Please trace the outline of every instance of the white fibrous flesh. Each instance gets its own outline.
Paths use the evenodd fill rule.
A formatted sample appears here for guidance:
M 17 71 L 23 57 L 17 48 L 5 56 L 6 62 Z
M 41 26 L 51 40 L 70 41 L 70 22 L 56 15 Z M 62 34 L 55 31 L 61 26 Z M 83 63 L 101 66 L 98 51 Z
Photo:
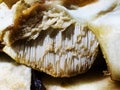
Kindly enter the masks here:
M 58 5 L 56 5 L 52 4 L 52 5 L 48 4 L 46 9 L 41 11 L 37 10 L 27 19 L 24 23 L 20 24 L 19 29 L 12 30 L 14 27 L 10 30 L 8 28 L 3 35 L 3 40 L 6 44 L 6 45 L 3 50 L 6 53 L 10 56 L 16 61 L 20 63 L 24 64 L 40 71 L 46 72 L 46 73 L 55 77 L 68 77 L 83 73 L 89 70 L 93 63 L 97 54 L 98 48 L 98 44 L 97 40 L 95 36 L 86 26 L 86 25 L 82 24 L 71 16 L 69 14 L 66 9 L 62 8 Z
M 45 72 L 53 76 L 58 77 L 67 77 L 79 74 L 79 73 L 83 73 L 90 69 L 90 68 L 94 61 L 97 53 L 98 47 L 98 43 L 95 37 L 92 33 L 91 31 L 77 23 L 68 27 L 66 30 L 62 31 L 51 29 L 49 29 L 45 31 L 41 31 L 39 37 L 34 40 L 28 41 L 29 42 L 21 41 L 23 40 L 17 42 L 10 47 L 9 46 L 4 48 L 4 52 L 5 52 L 14 59 L 18 62 L 25 64 L 32 67 L 32 68 L 37 69 L 41 71 Z

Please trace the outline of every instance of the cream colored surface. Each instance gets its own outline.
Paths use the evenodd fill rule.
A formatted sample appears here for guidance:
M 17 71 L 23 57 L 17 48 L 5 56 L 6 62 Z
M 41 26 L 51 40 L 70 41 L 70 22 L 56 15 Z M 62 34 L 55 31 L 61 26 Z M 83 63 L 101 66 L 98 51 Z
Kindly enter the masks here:
M 87 5 L 83 7 L 79 7 L 79 8 L 75 10 L 71 10 L 67 9 L 66 11 L 75 19 L 78 21 L 79 21 L 79 23 L 86 25 L 87 25 L 87 21 L 91 21 L 97 18 L 100 14 L 104 13 L 117 6 L 119 0 L 99 0 L 95 2 Z
M 13 24 L 13 19 L 14 11 L 10 10 L 5 3 L 1 3 L 0 6 L 0 33 L 7 27 L 12 24 Z
M 18 65 L 17 63 L 13 62 L 13 60 L 6 55 L 2 53 L 0 53 L 0 90 L 30 90 L 31 82 L 31 69 L 23 65 Z
M 94 20 L 89 22 L 89 25 L 92 31 L 94 32 L 98 39 L 100 43 L 103 53 L 107 63 L 109 69 L 111 73 L 112 79 L 116 80 L 120 80 L 120 63 L 119 65 L 120 61 L 120 6 L 118 2 L 118 6 L 117 6 L 110 11 L 100 16 Z
M 16 13 L 19 14 L 17 13 L 20 9 L 20 7 L 18 11 L 18 7 L 21 5 L 22 6 L 21 2 L 19 2 L 13 5 L 11 9 L 3 2 L 1 3 L 0 4 L 0 32 L 1 34 L 3 30 L 4 31 L 8 26 L 10 26 L 14 24 L 14 21 L 16 17 Z

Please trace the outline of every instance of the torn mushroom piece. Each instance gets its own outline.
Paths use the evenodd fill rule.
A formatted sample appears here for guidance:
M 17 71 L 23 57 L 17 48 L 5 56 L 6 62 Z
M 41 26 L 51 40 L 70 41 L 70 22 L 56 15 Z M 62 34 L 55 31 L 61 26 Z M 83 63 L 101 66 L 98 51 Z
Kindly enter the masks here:
M 21 20 L 17 22 L 20 23 L 19 28 L 15 30 L 11 30 L 7 29 L 3 36 L 4 36 L 5 39 L 3 39 L 4 42 L 9 41 L 17 39 L 19 40 L 12 42 L 14 44 L 6 44 L 6 45 L 3 50 L 6 53 L 18 62 L 24 64 L 33 68 L 44 72 L 55 77 L 68 77 L 83 73 L 90 69 L 94 61 L 97 54 L 98 48 L 98 44 L 97 39 L 96 39 L 94 34 L 84 25 L 80 23 L 75 19 L 70 16 L 67 12 L 67 11 L 57 5 L 51 4 L 47 4 L 44 10 L 41 11 L 41 6 L 39 6 L 37 2 L 36 4 L 37 8 L 32 8 L 35 6 L 32 6 L 26 10 L 30 11 L 30 13 L 27 13 L 28 17 L 30 17 L 26 19 L 28 20 L 21 18 Z M 24 23 L 19 22 L 22 20 Z M 11 37 L 10 38 L 7 36 L 11 35 Z M 33 13 L 31 14 L 31 12 L 35 12 Z

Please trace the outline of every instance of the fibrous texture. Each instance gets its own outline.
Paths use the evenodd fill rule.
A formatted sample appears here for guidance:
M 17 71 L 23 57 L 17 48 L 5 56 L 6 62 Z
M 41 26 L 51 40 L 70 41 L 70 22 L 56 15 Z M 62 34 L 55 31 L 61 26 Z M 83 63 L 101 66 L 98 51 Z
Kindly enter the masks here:
M 61 8 L 62 6 L 49 3 L 42 5 L 38 3 L 37 3 L 32 6 L 26 9 L 22 10 L 23 14 L 22 13 L 23 18 L 17 18 L 18 22 L 17 20 L 18 27 L 15 22 L 12 27 L 8 27 L 3 34 L 3 42 L 7 44 L 6 45 L 3 50 L 6 53 L 18 62 L 24 64 L 33 68 L 39 70 L 56 77 L 68 77 L 83 73 L 90 69 L 90 68 L 94 61 L 97 54 L 98 48 L 98 44 L 97 40 L 95 36 L 86 26 L 86 25 L 80 23 L 69 14 L 64 8 Z

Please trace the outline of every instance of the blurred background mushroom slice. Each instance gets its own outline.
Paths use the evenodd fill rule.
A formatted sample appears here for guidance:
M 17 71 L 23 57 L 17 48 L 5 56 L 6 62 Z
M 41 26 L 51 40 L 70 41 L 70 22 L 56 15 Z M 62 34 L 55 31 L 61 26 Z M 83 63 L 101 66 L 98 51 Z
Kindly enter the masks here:
M 0 86 L 0 90 L 8 90 L 10 89 L 15 90 L 19 90 L 17 89 L 22 90 L 30 90 L 31 82 L 31 74 L 32 76 L 31 71 L 31 69 L 23 65 L 20 65 L 15 62 L 9 57 L 5 54 L 0 52 L 0 84 L 1 82 Z

